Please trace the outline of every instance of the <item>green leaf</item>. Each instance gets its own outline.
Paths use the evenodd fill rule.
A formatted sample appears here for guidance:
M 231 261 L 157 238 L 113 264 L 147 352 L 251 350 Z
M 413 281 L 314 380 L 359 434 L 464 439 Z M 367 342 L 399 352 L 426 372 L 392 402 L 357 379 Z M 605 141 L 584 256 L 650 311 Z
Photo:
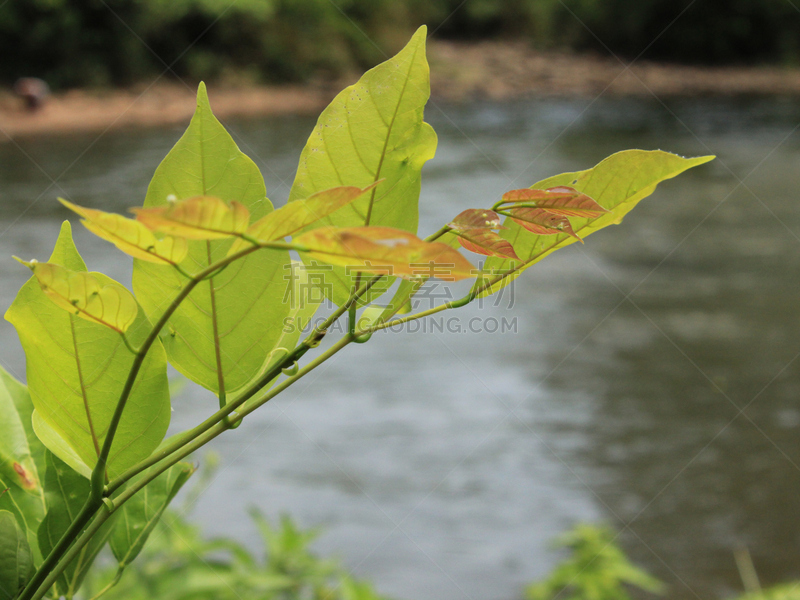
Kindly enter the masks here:
M 313 286 L 308 269 L 301 263 L 293 260 L 287 287 L 287 291 L 283 301 L 287 303 L 290 309 L 289 313 L 283 318 L 281 335 L 275 343 L 275 347 L 267 356 L 259 370 L 248 383 L 248 385 L 260 379 L 274 363 L 282 359 L 296 347 L 300 338 L 304 331 L 310 332 L 309 324 L 319 306 L 321 299 L 318 295 L 319 290 Z M 263 390 L 269 389 L 278 379 L 274 378 Z
M 288 252 L 262 249 L 232 264 L 215 276 L 199 284 L 171 317 L 161 336 L 168 358 L 176 369 L 190 379 L 222 396 L 228 395 L 252 379 L 280 338 L 284 319 L 291 310 L 283 301 L 289 276 L 290 260 Z M 229 204 L 239 202 L 256 220 L 273 211 L 267 198 L 263 178 L 255 164 L 240 151 L 231 137 L 211 112 L 205 87 L 202 83 L 198 90 L 196 111 L 187 130 L 157 169 L 144 202 L 146 208 L 166 207 L 170 196 L 178 200 L 199 196 L 214 196 Z M 134 264 L 133 283 L 135 295 L 148 316 L 153 320 L 160 317 L 187 280 L 172 268 L 136 260 Z M 233 239 L 215 240 L 189 240 L 189 254 L 180 266 L 188 272 L 196 272 L 225 257 Z
M 394 57 L 365 73 L 358 82 L 342 91 L 322 113 L 301 155 L 297 173 L 289 198 L 290 202 L 305 198 L 316 192 L 341 185 L 367 186 L 382 180 L 371 193 L 328 217 L 315 226 L 328 225 L 343 227 L 371 225 L 394 227 L 413 233 L 417 232 L 421 170 L 425 162 L 434 156 L 437 140 L 433 129 L 423 121 L 423 111 L 430 94 L 429 69 L 425 54 L 426 28 L 421 27 L 403 50 Z M 353 279 L 341 268 L 334 268 L 328 283 L 332 284 L 328 296 L 341 306 L 352 292 Z M 375 298 L 391 285 L 391 280 L 373 288 Z
M 10 512 L 0 509 L 0 600 L 12 600 L 24 587 L 34 572 L 31 550 L 25 535 L 19 527 L 15 518 Z
M 43 292 L 54 304 L 74 315 L 92 322 L 101 324 L 122 334 L 134 323 L 138 310 L 138 306 L 132 294 L 124 287 L 115 283 L 103 285 L 93 276 L 84 272 L 75 272 L 56 264 L 33 261 L 24 261 L 17 259 L 22 264 L 29 267 L 38 281 Z
M 141 551 L 164 511 L 181 488 L 196 470 L 193 466 L 186 463 L 178 463 L 157 477 L 123 505 L 120 510 L 121 514 L 110 538 L 110 547 L 121 569 L 131 563 Z
M 45 446 L 85 476 L 94 466 L 120 395 L 122 384 L 127 378 L 135 357 L 118 333 L 101 324 L 76 317 L 53 303 L 33 276 L 22 288 L 5 316 L 15 326 L 26 354 L 29 390 L 35 410 L 33 418 L 37 433 Z M 151 454 L 163 438 L 170 420 L 170 409 L 165 354 L 160 344 L 154 344 L 143 363 L 127 403 L 109 455 L 108 474 L 112 478 Z M 65 221 L 49 262 L 77 272 L 85 272 L 86 268 L 72 241 L 70 224 Z M 140 310 L 125 335 L 132 345 L 140 346 L 152 327 Z M 101 286 L 120 285 L 101 273 L 91 273 Z
M 427 280 L 427 278 L 420 278 L 412 280 L 405 279 L 401 280 L 395 293 L 387 303 L 380 302 L 368 306 L 357 319 L 357 329 L 362 330 L 367 329 L 375 325 L 386 322 L 398 313 L 406 313 L 411 311 L 411 298 L 418 292 L 420 288 Z
M 625 215 L 640 201 L 653 193 L 658 183 L 676 176 L 689 169 L 713 160 L 713 156 L 687 158 L 661 151 L 628 150 L 613 154 L 591 169 L 554 176 L 534 184 L 531 189 L 544 189 L 562 186 L 568 186 L 587 195 L 608 211 L 597 218 L 573 218 L 571 222 L 574 233 L 583 238 L 609 225 L 620 223 Z M 553 235 L 538 235 L 528 232 L 523 226 L 509 218 L 505 222 L 506 228 L 500 235 L 512 244 L 521 261 L 493 258 L 487 259 L 486 268 L 489 280 L 497 274 L 513 269 L 520 268 L 514 274 L 488 289 L 483 294 L 494 293 L 514 279 L 524 270 L 555 251 L 578 240 L 565 233 Z M 486 285 L 479 280 L 475 285 Z
M 31 419 L 34 408 L 27 386 L 21 383 L 9 373 L 0 365 L 0 380 L 8 392 L 14 404 L 22 425 L 25 431 L 30 451 L 33 458 L 40 478 L 45 469 L 45 464 L 44 457 L 45 449 L 41 442 L 33 430 Z
M 13 380 L 6 372 L 2 371 L 4 377 L 0 378 L 0 510 L 6 510 L 13 514 L 22 530 L 27 536 L 29 545 L 34 549 L 34 562 L 39 562 L 41 558 L 36 551 L 36 532 L 45 513 L 44 494 L 37 465 L 32 455 L 29 436 L 33 435 L 30 420 L 31 408 L 25 407 L 24 402 L 30 402 L 24 387 Z M 24 411 L 21 415 L 16 403 L 21 404 Z M 6 383 L 6 379 L 10 380 L 11 391 Z M 40 449 L 37 443 L 35 447 L 38 453 Z
M 91 487 L 89 481 L 75 471 L 49 451 L 46 456 L 47 468 L 44 487 L 48 510 L 38 532 L 39 549 L 46 557 L 73 521 L 87 500 Z M 117 518 L 116 513 L 104 523 L 79 554 L 66 568 L 55 584 L 56 596 L 64 596 L 69 600 L 78 589 L 100 550 L 104 547 L 110 536 Z

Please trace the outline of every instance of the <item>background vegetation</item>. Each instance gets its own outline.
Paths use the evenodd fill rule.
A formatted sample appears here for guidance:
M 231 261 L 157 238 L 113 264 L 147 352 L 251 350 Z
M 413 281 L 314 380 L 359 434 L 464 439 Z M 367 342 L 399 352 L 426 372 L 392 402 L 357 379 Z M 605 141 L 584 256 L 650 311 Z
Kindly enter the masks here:
M 691 0 L 467 0 L 280 0 L 13 0 L 0 6 L 0 70 L 0 80 L 11 82 L 21 76 L 41 76 L 54 87 L 124 85 L 156 76 L 171 67 L 177 75 L 191 79 L 233 77 L 254 82 L 307 81 L 370 67 L 398 49 L 417 25 L 427 23 L 438 37 L 461 39 L 523 39 L 538 47 L 613 52 L 630 59 L 643 53 L 643 58 L 698 63 L 800 63 L 800 12 L 784 0 L 706 0 L 689 4 Z

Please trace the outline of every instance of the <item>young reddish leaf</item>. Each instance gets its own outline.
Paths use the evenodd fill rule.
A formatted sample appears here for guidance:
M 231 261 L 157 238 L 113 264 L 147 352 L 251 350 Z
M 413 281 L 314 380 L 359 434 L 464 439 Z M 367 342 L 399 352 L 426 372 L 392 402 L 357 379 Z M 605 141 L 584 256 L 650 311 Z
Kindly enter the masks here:
M 456 216 L 447 226 L 456 231 L 466 231 L 472 229 L 502 229 L 501 222 L 501 216 L 492 210 L 484 209 L 467 209 Z
M 112 213 L 81 207 L 59 198 L 62 204 L 82 217 L 81 223 L 90 231 L 99 237 L 114 244 L 117 248 L 135 258 L 159 264 L 167 264 L 174 265 L 180 263 L 186 257 L 188 250 L 188 245 L 185 239 L 168 236 L 159 239 L 141 222 Z
M 89 273 L 72 271 L 59 265 L 51 263 L 40 263 L 34 260 L 27 262 L 15 257 L 18 261 L 31 269 L 45 294 L 58 306 L 84 319 L 104 325 L 120 333 L 124 333 L 134 321 L 138 312 L 138 305 L 132 294 L 124 287 L 115 283 L 103 285 Z
M 437 277 L 441 279 L 456 280 L 474 276 L 474 267 L 457 251 L 443 243 L 428 243 L 405 231 L 388 227 L 365 227 L 343 228 L 326 227 L 312 230 L 293 239 L 297 245 L 305 247 L 304 251 L 311 257 L 335 265 L 350 267 L 353 271 L 389 274 L 408 279 L 418 277 Z
M 229 205 L 219 198 L 212 196 L 197 196 L 171 203 L 167 206 L 148 208 L 132 208 L 138 220 L 152 230 L 189 239 L 200 240 L 221 239 L 244 233 L 249 224 L 250 213 L 246 207 L 235 200 Z
M 517 223 L 529 231 L 541 235 L 550 235 L 564 233 L 582 242 L 582 239 L 574 232 L 570 223 L 566 217 L 552 213 L 546 210 L 537 208 L 520 207 L 506 211 L 511 218 Z
M 360 188 L 353 186 L 341 186 L 318 192 L 305 199 L 294 201 L 268 214 L 251 225 L 246 232 L 249 237 L 262 241 L 273 241 L 281 239 L 297 232 L 361 197 L 376 186 L 380 181 L 364 188 Z M 238 239 L 234 243 L 227 254 L 230 255 L 249 247 L 250 243 L 242 239 Z
M 503 195 L 503 203 L 528 203 L 552 213 L 567 217 L 595 218 L 609 211 L 601 206 L 587 195 L 567 186 L 560 186 L 542 190 L 525 188 L 516 190 L 512 190 Z
M 504 239 L 498 234 L 488 229 L 479 229 L 475 228 L 457 232 L 458 238 L 461 245 L 469 251 L 488 256 L 493 256 L 518 260 L 518 258 L 510 242 Z

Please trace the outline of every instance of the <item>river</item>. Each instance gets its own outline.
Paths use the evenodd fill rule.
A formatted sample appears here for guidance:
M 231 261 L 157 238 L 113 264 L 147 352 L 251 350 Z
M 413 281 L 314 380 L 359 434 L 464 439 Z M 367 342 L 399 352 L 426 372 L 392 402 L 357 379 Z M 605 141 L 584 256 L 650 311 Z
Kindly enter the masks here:
M 356 574 L 373 580 L 382 593 L 406 600 L 510 600 L 521 597 L 522 585 L 545 575 L 559 557 L 548 542 L 576 522 L 606 522 L 622 532 L 620 542 L 633 559 L 669 584 L 669 599 L 721 598 L 741 591 L 733 550 L 746 546 L 764 585 L 800 577 L 800 381 L 797 358 L 800 351 L 800 193 L 800 107 L 793 99 L 719 99 L 696 100 L 536 100 L 504 104 L 430 105 L 426 115 L 439 134 L 438 156 L 424 168 L 420 232 L 429 234 L 464 208 L 490 205 L 503 192 L 560 172 L 588 168 L 615 151 L 629 148 L 662 149 L 685 155 L 717 154 L 718 159 L 664 184 L 618 226 L 607 229 L 546 259 L 525 274 L 499 303 L 459 310 L 461 332 L 433 330 L 376 335 L 369 344 L 350 348 L 213 444 L 222 466 L 191 516 L 210 534 L 230 534 L 257 548 L 260 540 L 246 512 L 253 505 L 272 518 L 289 511 L 302 525 L 324 528 L 315 550 L 340 557 Z M 181 127 L 26 139 L 0 145 L 0 262 L 2 305 L 7 308 L 28 273 L 9 256 L 46 258 L 63 219 L 72 217 L 54 201 L 59 194 L 83 205 L 121 211 L 142 201 L 152 171 L 181 133 Z M 271 200 L 284 203 L 300 151 L 314 119 L 282 117 L 226 122 L 242 148 L 262 168 Z M 129 284 L 130 261 L 77 226 L 74 237 L 89 266 Z M 191 425 L 213 410 L 215 399 L 191 386 L 174 400 L 173 429 Z M 13 327 L 0 324 L 0 361 L 22 379 L 25 364 Z M 493 318 L 517 328 L 515 333 L 491 332 Z M 482 334 L 463 331 L 473 316 L 486 326 Z

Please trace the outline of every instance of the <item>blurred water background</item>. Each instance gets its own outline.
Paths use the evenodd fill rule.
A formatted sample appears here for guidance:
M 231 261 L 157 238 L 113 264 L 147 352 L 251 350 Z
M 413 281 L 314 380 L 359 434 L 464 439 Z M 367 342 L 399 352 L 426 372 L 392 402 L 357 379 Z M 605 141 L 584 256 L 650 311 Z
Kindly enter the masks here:
M 797 209 L 800 107 L 793 98 L 728 99 L 670 100 L 580 99 L 428 106 L 427 117 L 439 134 L 438 156 L 424 168 L 420 231 L 427 235 L 464 208 L 490 205 L 508 188 L 528 186 L 550 174 L 590 167 L 612 152 L 628 148 L 663 149 L 686 155 L 717 154 L 718 160 L 664 184 L 617 227 L 609 228 L 550 257 L 527 272 L 499 304 L 458 310 L 462 329 L 472 317 L 516 320 L 516 334 L 431 332 L 378 335 L 368 344 L 350 348 L 213 444 L 223 462 L 193 516 L 210 534 L 224 533 L 258 546 L 246 508 L 256 506 L 272 517 L 286 510 L 304 525 L 324 527 L 317 550 L 342 557 L 350 569 L 373 580 L 382 593 L 409 600 L 510 599 L 519 597 L 522 584 L 544 575 L 557 561 L 547 542 L 576 521 L 607 521 L 622 532 L 621 543 L 634 559 L 670 584 L 670 599 L 721 597 L 741 590 L 732 551 L 748 547 L 763 584 L 800 577 L 800 442 L 798 300 L 800 293 L 800 213 Z M 89 266 L 129 284 L 130 260 L 81 228 L 54 199 L 60 195 L 82 205 L 120 211 L 141 203 L 152 172 L 183 130 L 174 128 L 18 139 L 0 146 L 0 294 L 6 308 L 29 273 L 9 257 L 46 258 L 65 217 L 74 221 L 76 241 Z M 225 122 L 242 148 L 262 168 L 271 200 L 284 204 L 300 151 L 315 121 L 304 116 Z M 173 429 L 192 425 L 215 408 L 211 395 L 190 386 L 174 401 Z M 0 323 L 0 362 L 24 380 L 24 360 L 13 327 Z

